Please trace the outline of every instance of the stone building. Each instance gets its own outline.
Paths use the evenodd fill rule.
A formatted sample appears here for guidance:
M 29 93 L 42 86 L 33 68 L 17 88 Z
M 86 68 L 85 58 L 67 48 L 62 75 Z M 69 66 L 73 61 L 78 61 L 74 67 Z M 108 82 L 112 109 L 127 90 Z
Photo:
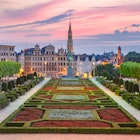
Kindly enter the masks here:
M 15 46 L 7 45 L 0 45 L 0 61 L 16 61 L 16 55 L 15 50 Z
M 73 43 L 72 34 L 71 21 L 69 24 L 68 35 L 67 46 L 67 50 L 62 48 L 58 49 L 57 53 L 54 46 L 50 44 L 42 48 L 37 44 L 36 44 L 34 48 L 30 48 L 25 50 L 20 53 L 19 54 L 18 58 L 20 58 L 20 60 L 24 60 L 22 62 L 24 67 L 24 73 L 27 74 L 31 73 L 36 71 L 38 75 L 41 75 L 45 77 L 58 77 L 62 75 L 67 75 L 67 71 L 68 67 L 69 64 L 67 60 L 67 56 L 68 52 L 72 53 L 73 58 L 72 60 L 72 64 L 73 74 L 76 75 L 81 75 L 84 73 L 91 73 L 92 69 L 94 68 L 93 61 L 95 61 L 95 57 L 94 57 L 87 55 L 80 55 L 80 57 L 79 59 L 79 55 L 75 55 L 73 49 Z M 24 59 L 21 59 L 22 57 L 24 54 Z M 22 63 L 20 61 L 18 62 Z M 23 62 L 24 61 L 24 64 Z

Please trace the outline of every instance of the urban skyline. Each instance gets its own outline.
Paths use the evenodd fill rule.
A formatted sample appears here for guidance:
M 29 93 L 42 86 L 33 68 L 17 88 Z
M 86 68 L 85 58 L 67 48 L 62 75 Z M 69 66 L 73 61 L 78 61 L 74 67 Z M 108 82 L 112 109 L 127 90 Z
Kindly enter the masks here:
M 117 52 L 118 46 L 121 46 L 123 54 L 126 54 L 131 51 L 139 52 L 140 36 L 140 24 L 139 20 L 140 10 L 139 11 L 140 4 L 140 0 L 127 1 L 129 0 L 122 0 L 121 2 L 118 0 L 110 0 L 99 2 L 92 0 L 81 1 L 79 0 L 38 0 L 34 1 L 32 0 L 24 2 L 20 2 L 16 0 L 11 1 L 9 0 L 1 0 L 0 3 L 1 6 L 0 11 L 0 18 L 2 19 L 0 25 L 0 36 L 1 44 L 16 45 L 16 52 L 27 48 L 34 47 L 38 43 L 42 48 L 50 43 L 57 48 L 61 48 L 62 46 L 65 50 L 67 46 L 67 34 L 69 19 L 72 23 L 73 39 L 73 47 L 76 54 L 84 53 L 91 54 L 91 53 L 100 54 L 111 51 Z

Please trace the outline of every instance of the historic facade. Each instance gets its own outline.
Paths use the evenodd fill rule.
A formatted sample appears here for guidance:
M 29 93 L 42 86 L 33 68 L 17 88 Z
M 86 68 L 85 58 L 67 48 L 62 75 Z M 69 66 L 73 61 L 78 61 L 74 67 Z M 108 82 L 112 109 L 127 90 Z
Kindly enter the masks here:
M 45 77 L 58 77 L 62 75 L 67 75 L 67 72 L 69 64 L 67 57 L 68 53 L 71 53 L 72 55 L 72 59 L 71 63 L 74 75 L 78 75 L 81 76 L 85 74 L 83 73 L 89 74 L 95 66 L 95 58 L 94 56 L 84 55 L 75 55 L 73 49 L 73 43 L 72 34 L 71 21 L 69 24 L 68 35 L 67 46 L 67 50 L 61 48 L 56 52 L 55 48 L 54 46 L 50 44 L 42 48 L 37 44 L 36 44 L 34 48 L 30 48 L 23 51 L 18 55 L 19 61 L 22 65 L 25 74 L 31 73 L 36 71 L 38 75 L 41 75 Z M 24 55 L 24 60 L 23 58 Z
M 16 55 L 15 50 L 15 46 L 7 45 L 0 45 L 0 61 L 16 61 Z

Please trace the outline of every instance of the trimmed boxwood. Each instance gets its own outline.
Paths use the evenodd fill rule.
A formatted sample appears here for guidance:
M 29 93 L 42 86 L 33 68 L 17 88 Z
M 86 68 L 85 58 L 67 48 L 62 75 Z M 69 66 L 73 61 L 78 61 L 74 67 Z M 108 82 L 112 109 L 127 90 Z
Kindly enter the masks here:
M 8 89 L 11 90 L 12 90 L 13 86 L 12 82 L 10 80 L 8 83 Z
M 14 101 L 16 98 L 17 97 L 13 94 L 6 94 L 6 96 L 10 101 Z
M 0 93 L 0 109 L 4 108 L 5 107 L 9 104 L 8 98 L 7 98 L 5 93 L 1 92 Z
M 6 83 L 4 81 L 2 84 L 2 89 L 0 90 L 7 92 L 8 88 Z
M 133 106 L 139 110 L 140 110 L 140 99 L 133 99 L 131 103 L 132 105 Z

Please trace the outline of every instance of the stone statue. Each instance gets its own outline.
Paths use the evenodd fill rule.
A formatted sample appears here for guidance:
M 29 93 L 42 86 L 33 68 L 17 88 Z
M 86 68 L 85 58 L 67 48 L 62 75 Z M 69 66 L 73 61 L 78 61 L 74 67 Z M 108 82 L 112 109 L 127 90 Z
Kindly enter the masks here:
M 71 62 L 72 60 L 72 53 L 70 52 L 68 52 L 67 57 L 68 62 Z

